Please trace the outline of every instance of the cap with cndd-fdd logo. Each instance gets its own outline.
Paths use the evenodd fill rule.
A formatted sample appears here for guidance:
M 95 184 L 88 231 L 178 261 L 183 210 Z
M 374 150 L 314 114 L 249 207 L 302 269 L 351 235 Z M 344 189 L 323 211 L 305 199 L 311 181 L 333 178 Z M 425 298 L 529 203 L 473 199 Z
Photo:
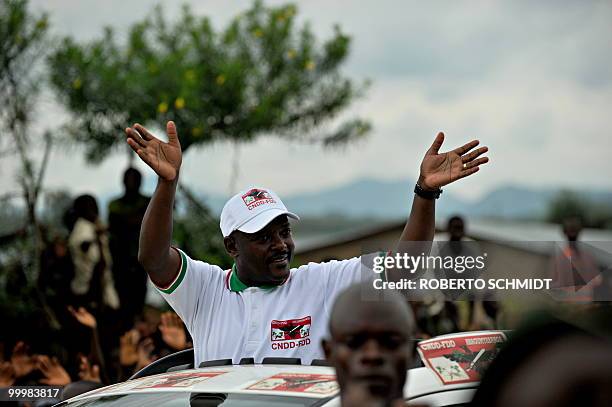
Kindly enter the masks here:
M 238 230 L 247 233 L 255 233 L 263 228 L 274 219 L 281 215 L 285 215 L 299 221 L 299 218 L 295 213 L 289 212 L 276 193 L 270 190 L 265 188 L 254 187 L 240 192 L 232 197 L 225 205 L 222 211 L 220 219 L 220 225 L 223 236 L 227 238 L 233 231 Z

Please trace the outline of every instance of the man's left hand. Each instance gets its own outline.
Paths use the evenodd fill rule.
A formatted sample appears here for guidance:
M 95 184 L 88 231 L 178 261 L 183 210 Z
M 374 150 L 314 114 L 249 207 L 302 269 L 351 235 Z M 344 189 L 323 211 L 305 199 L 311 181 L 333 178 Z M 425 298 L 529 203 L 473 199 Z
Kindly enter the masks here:
M 448 152 L 442 153 L 439 152 L 444 140 L 444 135 L 441 131 L 436 137 L 431 147 L 426 153 L 421 165 L 420 170 L 419 184 L 423 189 L 430 190 L 436 190 L 459 179 L 466 177 L 475 173 L 479 170 L 479 166 L 488 162 L 488 157 L 479 157 L 483 154 L 488 151 L 488 147 L 483 147 L 473 150 L 480 142 L 477 140 L 473 140 L 462 146 Z

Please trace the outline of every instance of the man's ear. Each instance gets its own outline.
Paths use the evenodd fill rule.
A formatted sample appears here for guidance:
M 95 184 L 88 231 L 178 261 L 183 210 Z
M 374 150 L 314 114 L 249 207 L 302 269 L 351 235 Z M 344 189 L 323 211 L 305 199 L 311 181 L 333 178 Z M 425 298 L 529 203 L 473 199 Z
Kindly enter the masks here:
M 330 341 L 326 339 L 322 339 L 321 344 L 322 347 L 324 352 L 325 358 L 326 360 L 330 361 L 332 350 Z
M 224 238 L 224 244 L 226 252 L 233 258 L 236 258 L 238 255 L 238 249 L 235 237 L 231 235 Z

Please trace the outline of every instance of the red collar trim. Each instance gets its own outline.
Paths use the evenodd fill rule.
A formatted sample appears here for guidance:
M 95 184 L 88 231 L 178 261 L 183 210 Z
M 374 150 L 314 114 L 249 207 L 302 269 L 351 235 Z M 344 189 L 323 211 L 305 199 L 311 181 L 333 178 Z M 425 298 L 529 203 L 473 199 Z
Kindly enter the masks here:
M 232 271 L 232 269 L 229 269 L 226 275 L 225 282 L 226 287 L 229 291 L 229 281 L 230 275 Z

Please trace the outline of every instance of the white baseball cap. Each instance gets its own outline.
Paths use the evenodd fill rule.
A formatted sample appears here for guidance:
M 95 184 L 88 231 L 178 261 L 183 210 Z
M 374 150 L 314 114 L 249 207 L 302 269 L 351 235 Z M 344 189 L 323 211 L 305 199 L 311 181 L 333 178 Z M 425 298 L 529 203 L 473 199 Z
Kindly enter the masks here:
M 300 219 L 296 214 L 289 212 L 276 193 L 267 188 L 255 187 L 251 187 L 236 194 L 225 204 L 221 213 L 220 222 L 220 227 L 224 237 L 229 236 L 233 231 L 237 230 L 247 233 L 254 233 L 262 229 L 274 219 L 281 215 L 286 215 L 291 218 L 298 220 Z

